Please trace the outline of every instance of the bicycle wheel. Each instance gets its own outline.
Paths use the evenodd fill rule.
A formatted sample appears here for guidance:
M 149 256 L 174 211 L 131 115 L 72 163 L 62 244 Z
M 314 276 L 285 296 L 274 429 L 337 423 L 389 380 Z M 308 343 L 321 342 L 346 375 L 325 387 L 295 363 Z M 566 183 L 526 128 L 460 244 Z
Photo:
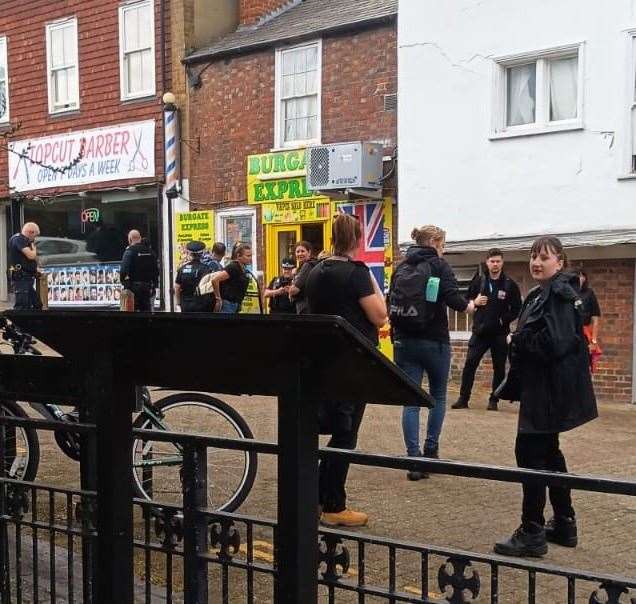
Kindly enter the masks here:
M 29 481 L 34 480 L 38 470 L 40 455 L 39 442 L 36 429 L 17 426 L 6 426 L 5 437 L 5 459 L 3 476 L 13 479 Z M 0 414 L 12 417 L 24 418 L 28 417 L 19 405 L 13 401 L 3 400 L 0 404 Z
M 217 437 L 253 439 L 253 435 L 248 425 L 239 413 L 226 403 L 209 395 L 200 393 L 180 393 L 168 396 L 156 402 L 148 411 L 144 410 L 134 422 L 134 428 L 161 430 L 185 433 L 202 433 Z M 146 499 L 180 504 L 182 500 L 182 452 L 176 444 L 145 440 L 137 438 L 133 442 L 132 456 L 134 484 L 139 496 Z M 254 483 L 257 467 L 257 453 L 238 450 L 207 448 L 208 507 L 222 511 L 231 512 L 238 508 L 247 496 Z M 156 418 L 151 417 L 151 413 L 156 414 Z

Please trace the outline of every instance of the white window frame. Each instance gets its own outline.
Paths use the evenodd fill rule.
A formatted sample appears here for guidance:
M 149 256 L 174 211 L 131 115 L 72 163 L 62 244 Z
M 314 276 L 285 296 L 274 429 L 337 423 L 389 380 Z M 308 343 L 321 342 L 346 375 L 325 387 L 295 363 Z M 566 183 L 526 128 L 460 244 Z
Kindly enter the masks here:
M 48 100 L 49 114 L 55 114 L 78 111 L 80 107 L 79 78 L 80 80 L 79 63 L 78 21 L 76 17 L 69 17 L 46 24 L 46 49 L 47 71 L 47 78 Z M 75 39 L 75 66 L 76 77 L 75 84 L 75 102 L 68 106 L 60 107 L 56 107 L 54 103 L 54 90 L 52 74 L 51 39 L 51 31 L 57 28 L 68 25 L 72 24 L 74 29 Z
M 320 144 L 322 133 L 322 39 L 312 41 L 292 46 L 283 47 L 276 49 L 275 58 L 275 103 L 274 136 L 274 150 L 280 150 L 294 148 L 303 148 L 312 144 Z M 284 126 L 284 118 L 282 110 L 283 101 L 282 96 L 282 60 L 283 54 L 287 51 L 291 51 L 316 45 L 317 49 L 317 122 L 316 128 L 317 136 L 311 139 L 291 141 L 285 143 L 283 130 Z
M 225 235 L 223 227 L 223 219 L 227 218 L 243 216 L 251 216 L 253 240 L 251 243 L 253 253 L 252 260 L 252 267 L 254 274 L 258 269 L 258 262 L 257 245 L 258 235 L 257 230 L 256 209 L 243 206 L 236 206 L 238 207 L 229 208 L 222 210 L 215 211 L 215 223 L 216 241 L 225 242 Z M 227 248 L 226 253 L 228 257 L 231 253 L 231 249 Z
M 636 179 L 636 172 L 633 165 L 633 156 L 636 155 L 635 151 L 636 141 L 634 141 L 636 125 L 634 115 L 636 112 L 636 28 L 625 30 L 625 71 L 626 75 L 624 96 L 625 100 L 624 105 L 625 109 L 624 113 L 625 117 L 623 127 L 624 136 L 622 165 L 618 179 L 623 180 Z
M 8 54 L 8 42 L 6 36 L 0 36 L 0 65 L 4 66 L 5 76 L 5 98 L 6 106 L 4 115 L 0 116 L 0 125 L 9 122 L 10 118 L 9 86 Z
M 492 110 L 490 136 L 491 140 L 566 131 L 579 130 L 584 128 L 584 98 L 585 46 L 583 42 L 553 47 L 553 48 L 496 57 L 493 62 Z M 507 68 L 524 65 L 537 62 L 536 77 L 536 103 L 534 123 L 515 126 L 507 126 Z M 571 58 L 578 56 L 577 95 L 577 118 L 550 121 L 549 60 Z
M 154 0 L 135 0 L 122 3 L 119 7 L 119 57 L 120 79 L 120 99 L 123 101 L 152 97 L 156 94 L 156 24 Z M 126 74 L 124 64 L 124 16 L 126 11 L 131 8 L 135 8 L 141 5 L 148 5 L 152 19 L 151 53 L 152 59 L 151 64 L 152 86 L 146 90 L 136 93 L 127 93 Z

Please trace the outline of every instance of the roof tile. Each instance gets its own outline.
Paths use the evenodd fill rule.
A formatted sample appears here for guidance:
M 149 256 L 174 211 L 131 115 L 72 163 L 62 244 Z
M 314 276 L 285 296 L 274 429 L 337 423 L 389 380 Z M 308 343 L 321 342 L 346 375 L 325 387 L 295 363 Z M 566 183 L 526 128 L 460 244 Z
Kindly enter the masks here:
M 244 26 L 214 42 L 211 46 L 195 51 L 185 59 L 185 63 L 194 63 L 223 55 L 236 54 L 251 49 L 267 47 L 283 42 L 319 34 L 338 29 L 355 26 L 396 16 L 398 11 L 398 0 L 303 0 L 299 3 L 291 3 L 288 8 L 272 18 L 263 20 L 254 26 Z

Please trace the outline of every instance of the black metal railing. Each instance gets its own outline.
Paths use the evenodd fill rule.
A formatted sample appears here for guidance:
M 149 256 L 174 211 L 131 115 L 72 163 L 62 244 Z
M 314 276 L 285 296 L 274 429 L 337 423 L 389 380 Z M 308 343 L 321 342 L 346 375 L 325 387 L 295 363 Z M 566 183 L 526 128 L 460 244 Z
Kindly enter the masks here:
M 445 547 L 441 545 L 403 541 L 361 532 L 318 529 L 317 464 L 319 457 L 338 456 L 358 465 L 402 471 L 413 470 L 465 478 L 511 483 L 536 482 L 590 492 L 636 497 L 636 482 L 602 477 L 552 473 L 433 459 L 397 457 L 360 452 L 318 448 L 316 398 L 326 394 L 321 389 L 328 366 L 307 364 L 292 353 L 298 378 L 295 388 L 283 388 L 278 397 L 278 443 L 152 430 L 133 430 L 131 418 L 136 384 L 152 383 L 174 387 L 189 380 L 200 390 L 204 382 L 190 366 L 179 367 L 172 356 L 152 364 L 138 375 L 113 363 L 111 356 L 92 357 L 82 365 L 81 389 L 72 393 L 80 406 L 80 425 L 0 415 L 0 466 L 6 473 L 7 432 L 23 425 L 44 433 L 64 429 L 81 435 L 80 487 L 23 482 L 0 475 L 0 580 L 2 604 L 34 602 L 145 602 L 314 604 L 318 602 L 458 603 L 471 602 L 628 604 L 636 602 L 636 577 L 612 575 Z M 273 519 L 217 511 L 208 507 L 208 483 L 214 485 L 215 477 L 208 475 L 207 457 L 224 448 L 250 451 L 275 458 L 278 471 L 277 517 Z M 182 454 L 180 491 L 172 502 L 133 498 L 131 486 L 131 442 L 136 438 L 146 441 L 175 443 Z M 56 400 L 63 400 L 62 381 L 51 368 L 70 367 L 55 359 L 52 366 L 15 357 L 9 362 L 0 357 L 0 399 L 10 394 L 22 400 L 44 399 L 46 391 Z M 402 378 L 361 341 L 339 343 L 328 333 L 329 346 L 339 351 L 334 362 L 347 363 L 358 353 L 375 364 L 366 383 L 356 387 L 371 388 L 390 401 L 408 398 L 412 384 L 398 392 Z M 222 392 L 240 393 L 242 375 L 221 374 Z M 384 393 L 376 375 L 385 370 L 388 387 Z M 270 322 L 249 320 L 253 329 L 267 329 Z M 334 389 L 348 392 L 349 384 L 334 379 Z M 313 334 L 317 357 L 321 355 L 318 329 Z M 24 384 L 23 360 L 29 365 L 29 384 Z M 172 366 L 184 371 L 172 376 L 165 368 Z M 314 320 L 307 325 L 325 329 L 324 322 Z M 285 328 L 308 324 L 303 321 L 290 321 Z M 127 360 L 125 352 L 118 350 L 114 358 Z M 303 379 L 310 381 L 311 389 L 302 390 Z M 242 322 L 232 319 L 226 323 L 236 328 Z M 144 318 L 124 319 L 127 326 Z M 164 319 L 153 319 L 152 329 Z M 218 330 L 227 324 L 215 320 Z M 251 385 L 248 392 L 263 392 Z M 190 337 L 201 329 L 195 324 Z M 268 385 L 265 394 L 277 392 Z M 264 370 L 258 379 L 269 379 Z
M 254 451 L 261 455 L 277 455 L 276 443 L 215 438 L 135 429 L 134 437 L 178 443 L 184 448 L 182 505 L 171 505 L 161 501 L 134 500 L 135 593 L 137 602 L 181 602 L 185 593 L 197 594 L 196 602 L 277 602 L 278 573 L 276 558 L 278 524 L 275 520 L 209 510 L 205 504 L 205 464 L 200 462 L 210 448 L 226 447 Z M 598 573 L 415 542 L 409 542 L 350 531 L 320 529 L 318 545 L 318 583 L 325 601 L 336 603 L 349 592 L 360 602 L 373 601 L 421 603 L 434 602 L 581 602 L 618 604 L 636 599 L 636 578 Z M 92 566 L 82 562 L 82 552 L 89 552 L 99 538 L 95 526 L 95 493 L 43 484 L 0 479 L 0 532 L 4 537 L 3 603 L 48 601 L 91 602 Z M 355 464 L 399 470 L 416 469 L 432 473 L 517 483 L 531 479 L 590 492 L 636 496 L 636 482 L 601 477 L 557 474 L 440 460 L 411 459 L 321 448 L 320 456 L 342 456 Z M 0 425 L 43 424 L 32 420 L 0 418 Z M 50 421 L 47 429 L 70 429 Z

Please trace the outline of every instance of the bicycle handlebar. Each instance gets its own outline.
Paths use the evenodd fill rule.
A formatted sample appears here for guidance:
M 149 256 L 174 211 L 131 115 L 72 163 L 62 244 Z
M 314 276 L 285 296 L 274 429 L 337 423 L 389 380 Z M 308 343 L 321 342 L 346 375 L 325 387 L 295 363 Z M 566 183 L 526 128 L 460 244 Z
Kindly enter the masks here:
M 29 334 L 21 332 L 15 325 L 10 323 L 5 317 L 0 317 L 0 331 L 4 340 L 12 346 L 15 354 L 38 353 L 37 349 L 33 346 L 34 342 L 34 338 Z

